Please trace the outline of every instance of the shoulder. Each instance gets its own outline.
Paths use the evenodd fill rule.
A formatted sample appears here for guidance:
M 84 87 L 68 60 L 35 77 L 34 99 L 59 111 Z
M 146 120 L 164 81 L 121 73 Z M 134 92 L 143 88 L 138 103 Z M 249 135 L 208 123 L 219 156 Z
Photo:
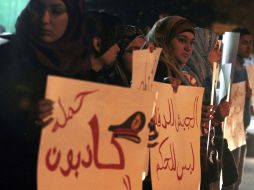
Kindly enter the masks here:
M 240 65 L 240 66 L 238 65 L 235 69 L 234 74 L 234 78 L 233 83 L 237 83 L 239 82 L 246 81 L 248 77 L 246 69 L 244 65 Z

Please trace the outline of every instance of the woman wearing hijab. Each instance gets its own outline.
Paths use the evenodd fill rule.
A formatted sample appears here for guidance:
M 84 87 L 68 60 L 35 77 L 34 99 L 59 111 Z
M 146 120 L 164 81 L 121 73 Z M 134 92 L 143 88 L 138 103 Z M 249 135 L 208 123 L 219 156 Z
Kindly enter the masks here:
M 85 73 L 85 79 L 90 81 L 103 83 L 115 85 L 122 85 L 121 79 L 115 69 L 117 58 L 118 52 L 119 54 L 120 49 L 117 43 L 121 37 L 120 30 L 122 24 L 121 20 L 116 16 L 110 14 L 106 12 L 94 11 L 90 11 L 87 15 L 87 37 L 89 48 L 88 54 L 87 61 L 90 66 L 90 70 Z
M 126 86 L 131 86 L 132 72 L 132 61 L 133 51 L 142 49 L 145 45 L 146 41 L 144 34 L 141 29 L 135 26 L 129 25 L 123 25 L 121 29 L 122 38 L 118 41 L 119 48 L 120 46 L 120 51 L 118 54 L 118 64 L 116 68 L 122 77 L 123 81 L 125 82 Z
M 0 47 L 1 59 L 1 78 L 4 83 L 2 90 L 6 93 L 1 93 L 1 101 L 2 109 L 0 117 L 2 130 L 1 131 L 5 153 L 3 175 L 0 182 L 8 185 L 8 189 L 15 189 L 14 187 L 30 189 L 36 189 L 36 171 L 37 155 L 40 133 L 40 128 L 35 126 L 35 122 L 38 115 L 37 107 L 39 100 L 43 99 L 45 92 L 47 75 L 52 75 L 76 78 L 82 78 L 84 67 L 84 54 L 85 50 L 84 41 L 84 14 L 85 0 L 30 0 L 28 4 L 19 17 L 16 26 L 16 34 L 11 37 L 9 42 Z M 52 109 L 48 102 L 42 102 L 41 109 Z
M 206 98 L 209 103 L 210 99 L 212 79 L 212 68 L 213 62 L 215 62 L 219 63 L 221 58 L 221 52 L 219 51 L 213 51 L 217 42 L 218 38 L 218 36 L 213 32 L 207 29 L 197 28 L 195 28 L 195 41 L 193 45 L 193 54 L 191 57 L 190 61 L 185 68 L 186 69 L 190 68 L 191 71 L 194 72 L 195 76 L 197 76 L 200 83 L 203 87 L 207 87 L 205 89 L 205 94 L 207 94 Z M 213 55 L 217 52 L 218 52 L 217 55 Z M 212 58 L 213 56 L 213 60 L 209 59 Z
M 214 62 L 220 63 L 222 55 L 218 45 L 218 36 L 213 32 L 207 29 L 199 28 L 195 28 L 195 41 L 193 45 L 193 53 L 191 57 L 190 61 L 183 69 L 190 73 L 194 73 L 198 78 L 202 87 L 206 88 L 205 89 L 203 100 L 203 104 L 209 105 L 211 100 L 212 80 L 212 68 Z M 229 150 L 225 138 L 223 141 L 223 135 L 221 127 L 221 124 L 224 120 L 229 114 L 230 108 L 230 104 L 223 99 L 217 107 L 212 120 L 212 130 L 211 132 L 215 134 L 214 141 L 215 148 L 218 152 L 220 161 L 218 160 L 221 168 L 223 166 L 223 185 L 231 184 L 237 179 L 237 175 L 236 168 L 232 155 Z M 206 172 L 202 174 L 202 182 L 201 187 L 204 189 L 215 189 L 218 184 L 220 172 L 220 168 L 213 167 L 215 168 L 211 169 Z M 208 122 L 201 124 L 208 125 Z M 229 173 L 226 171 L 228 170 L 232 171 Z M 211 165 L 212 167 L 217 165 Z
M 194 31 L 193 24 L 188 20 L 182 17 L 178 16 L 169 16 L 159 20 L 155 23 L 153 27 L 150 31 L 147 36 L 148 36 L 149 41 L 153 42 L 156 47 L 160 47 L 163 49 L 160 58 L 158 66 L 155 77 L 156 81 L 162 82 L 167 79 L 171 80 L 172 79 L 178 79 L 181 83 L 186 85 L 190 83 L 181 71 L 181 68 L 187 63 L 191 56 L 192 52 L 192 44 L 194 40 Z
M 148 35 L 150 41 L 154 43 L 156 47 L 161 47 L 163 48 L 156 73 L 155 80 L 162 82 L 170 82 L 173 88 L 176 91 L 179 84 L 190 86 L 202 86 L 201 81 L 194 72 L 186 72 L 182 69 L 187 65 L 191 57 L 193 49 L 192 45 L 194 44 L 195 33 L 193 25 L 190 21 L 182 17 L 176 16 L 170 16 L 159 20 L 155 24 L 151 30 Z M 212 165 L 216 164 L 216 153 L 215 148 L 213 143 L 209 141 L 209 150 L 208 155 L 211 156 L 213 161 L 211 162 L 206 155 L 206 147 L 207 137 L 203 136 L 205 138 L 201 137 L 201 165 L 202 174 L 206 173 L 209 168 L 207 165 Z M 203 105 L 202 110 L 202 114 L 201 123 L 211 120 L 213 112 L 210 106 Z M 206 187 L 201 187 L 201 189 L 206 189 Z M 201 133 L 204 129 L 202 127 Z M 204 183 L 202 178 L 202 183 Z

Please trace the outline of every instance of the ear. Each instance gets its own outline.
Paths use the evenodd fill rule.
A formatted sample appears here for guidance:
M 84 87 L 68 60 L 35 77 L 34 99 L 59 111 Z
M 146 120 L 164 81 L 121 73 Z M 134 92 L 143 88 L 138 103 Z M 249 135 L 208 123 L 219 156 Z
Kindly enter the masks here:
M 97 37 L 94 37 L 92 40 L 92 45 L 94 50 L 99 53 L 101 48 L 101 38 Z

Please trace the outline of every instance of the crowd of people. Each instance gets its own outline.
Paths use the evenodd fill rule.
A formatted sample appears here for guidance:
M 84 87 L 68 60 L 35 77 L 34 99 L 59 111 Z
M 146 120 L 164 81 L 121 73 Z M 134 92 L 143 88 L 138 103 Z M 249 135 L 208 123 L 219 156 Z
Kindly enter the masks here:
M 222 170 L 223 190 L 238 190 L 241 182 L 246 151 L 246 144 L 231 152 L 227 146 L 227 140 L 223 138 L 222 122 L 230 113 L 230 103 L 224 99 L 211 105 L 212 74 L 212 66 L 214 62 L 221 63 L 222 49 L 218 44 L 219 36 L 209 29 L 200 28 L 186 18 L 178 16 L 167 16 L 158 20 L 147 34 L 137 27 L 126 24 L 118 17 L 105 12 L 86 10 L 85 0 L 30 0 L 16 22 L 16 32 L 11 35 L 1 36 L 8 41 L 0 45 L 1 64 L 0 75 L 2 83 L 0 98 L 2 108 L 0 114 L 1 130 L 2 162 L 2 166 L 0 184 L 11 189 L 21 188 L 30 189 L 36 189 L 36 169 L 41 129 L 53 121 L 52 114 L 54 107 L 54 102 L 44 98 L 47 75 L 53 75 L 127 87 L 131 87 L 132 69 L 132 52 L 144 48 L 149 48 L 151 52 L 155 47 L 161 47 L 162 51 L 154 80 L 159 82 L 170 83 L 176 93 L 179 85 L 203 87 L 205 91 L 202 105 L 200 146 L 201 178 L 201 190 L 213 190 L 220 189 L 220 171 Z M 244 58 L 248 58 L 252 51 L 253 39 L 251 34 L 246 28 L 237 28 L 232 31 L 240 33 L 240 39 L 233 83 L 246 81 L 246 88 L 241 90 L 246 92 L 245 109 L 243 121 L 245 128 L 249 125 L 251 112 L 250 99 L 252 93 L 249 86 L 247 73 L 244 65 Z M 148 175 L 144 182 L 143 189 L 152 189 L 150 180 Z M 208 154 L 206 148 L 209 141 Z M 212 126 L 208 127 L 211 120 Z

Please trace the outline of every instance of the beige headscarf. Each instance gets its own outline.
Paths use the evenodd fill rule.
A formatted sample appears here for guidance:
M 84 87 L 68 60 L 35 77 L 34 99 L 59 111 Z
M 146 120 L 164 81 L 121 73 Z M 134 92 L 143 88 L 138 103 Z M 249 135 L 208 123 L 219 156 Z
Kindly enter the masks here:
M 153 42 L 154 43 L 156 47 L 160 47 L 163 48 L 162 54 L 161 54 L 160 58 L 160 62 L 164 63 L 166 65 L 168 72 L 168 76 L 171 76 L 180 79 L 184 84 L 188 83 L 186 79 L 181 71 L 181 65 L 175 58 L 175 57 L 172 52 L 173 52 L 171 48 L 171 42 L 174 37 L 178 34 L 183 32 L 188 31 L 192 32 L 194 35 L 194 28 L 192 23 L 188 20 L 182 17 L 178 16 L 168 16 L 157 21 L 147 35 L 149 41 Z

